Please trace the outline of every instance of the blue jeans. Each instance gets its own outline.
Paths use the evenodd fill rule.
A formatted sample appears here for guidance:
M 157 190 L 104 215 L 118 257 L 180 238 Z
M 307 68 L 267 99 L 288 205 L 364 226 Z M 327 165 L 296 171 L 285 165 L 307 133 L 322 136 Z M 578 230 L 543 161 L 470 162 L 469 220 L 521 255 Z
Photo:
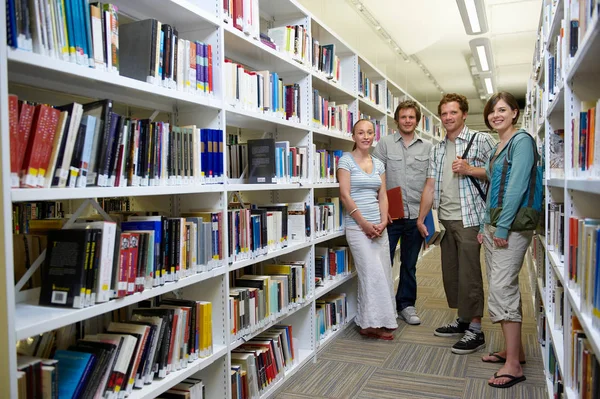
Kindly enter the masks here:
M 387 226 L 387 230 L 389 239 L 391 261 L 393 266 L 394 255 L 399 239 L 401 239 L 400 258 L 401 263 L 400 272 L 400 278 L 396 295 L 396 302 L 397 310 L 400 311 L 409 306 L 415 306 L 417 294 L 416 269 L 416 265 L 419 253 L 422 245 L 423 239 L 418 230 L 416 225 L 417 219 L 400 219 Z

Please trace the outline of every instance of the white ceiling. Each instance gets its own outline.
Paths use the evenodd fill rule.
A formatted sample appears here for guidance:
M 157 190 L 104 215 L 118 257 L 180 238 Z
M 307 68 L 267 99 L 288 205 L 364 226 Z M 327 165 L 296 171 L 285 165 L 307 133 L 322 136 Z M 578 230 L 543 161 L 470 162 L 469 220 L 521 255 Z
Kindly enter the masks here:
M 490 39 L 493 53 L 496 90 L 510 91 L 518 98 L 525 98 L 542 6 L 542 0 L 485 0 L 489 30 L 486 34 L 471 36 L 467 35 L 455 0 L 361 0 L 361 2 L 406 54 L 417 56 L 437 81 L 444 92 L 458 92 L 469 98 L 470 108 L 469 125 L 474 128 L 485 128 L 481 115 L 485 101 L 481 101 L 469 64 L 472 54 L 468 42 L 477 37 L 486 37 Z M 349 0 L 298 0 L 301 4 L 335 32 L 361 55 L 430 109 L 436 111 L 441 94 L 415 62 L 405 63 Z

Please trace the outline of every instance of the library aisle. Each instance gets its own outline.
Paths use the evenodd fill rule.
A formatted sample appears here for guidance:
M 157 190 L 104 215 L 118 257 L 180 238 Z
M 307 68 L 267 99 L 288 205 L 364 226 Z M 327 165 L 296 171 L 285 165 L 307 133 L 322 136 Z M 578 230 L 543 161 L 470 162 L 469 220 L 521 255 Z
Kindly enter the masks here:
M 318 353 L 316 363 L 309 363 L 282 386 L 276 399 L 321 399 L 330 398 L 383 399 L 445 398 L 450 399 L 514 399 L 518 398 L 539 399 L 548 397 L 536 327 L 529 277 L 529 268 L 524 264 L 520 277 L 520 284 L 523 306 L 523 340 L 527 363 L 523 368 L 528 381 L 507 389 L 496 389 L 488 386 L 487 380 L 498 368 L 498 364 L 482 363 L 481 358 L 485 353 L 501 348 L 503 338 L 499 324 L 492 325 L 486 313 L 482 323 L 487 345 L 486 350 L 468 355 L 454 355 L 449 349 L 457 338 L 441 338 L 433 335 L 433 329 L 453 318 L 456 311 L 448 309 L 441 279 L 440 250 L 435 249 L 424 256 L 417 266 L 418 298 L 416 305 L 423 323 L 419 326 L 409 326 L 401 320 L 393 341 L 366 339 L 358 334 L 358 329 L 354 324 Z M 484 288 L 487 283 L 484 269 Z

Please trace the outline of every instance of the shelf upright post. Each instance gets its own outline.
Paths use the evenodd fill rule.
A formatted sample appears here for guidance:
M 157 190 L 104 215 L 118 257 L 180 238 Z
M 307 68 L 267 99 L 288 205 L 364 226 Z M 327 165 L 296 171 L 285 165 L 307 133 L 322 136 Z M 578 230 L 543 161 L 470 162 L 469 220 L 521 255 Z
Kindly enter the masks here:
M 0 309 L 0 363 L 0 383 L 3 393 L 7 397 L 17 397 L 15 322 L 14 321 L 15 300 L 14 277 L 12 223 L 12 208 L 10 188 L 10 168 L 9 125 L 7 51 L 7 29 L 0 29 L 0 140 L 1 162 L 0 185 L 2 189 L 0 199 L 0 222 L 2 226 L 0 233 L 0 278 L 0 300 L 3 305 Z M 6 21 L 6 7 L 0 7 L 0 21 Z

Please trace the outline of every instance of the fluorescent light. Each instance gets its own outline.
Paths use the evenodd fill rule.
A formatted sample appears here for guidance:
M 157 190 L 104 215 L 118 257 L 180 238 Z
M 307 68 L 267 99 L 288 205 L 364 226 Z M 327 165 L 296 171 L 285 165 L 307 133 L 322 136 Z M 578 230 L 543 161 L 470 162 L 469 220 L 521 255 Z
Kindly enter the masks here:
M 479 59 L 481 65 L 481 69 L 484 73 L 485 72 L 489 71 L 489 64 L 488 64 L 486 51 L 484 46 L 477 46 L 476 48 Z
M 494 93 L 493 85 L 492 80 L 490 77 L 486 77 L 488 78 L 484 78 L 484 81 L 487 93 L 491 95 L 492 94 Z
M 473 33 L 481 33 L 481 28 L 474 0 L 465 0 L 465 6 L 467 11 L 468 17 L 470 23 L 471 29 Z
M 481 73 L 493 72 L 494 68 L 493 55 L 490 38 L 479 37 L 469 41 L 469 44 L 478 72 Z
M 487 32 L 488 30 L 485 7 L 483 3 L 484 0 L 455 0 L 459 9 L 465 30 L 468 35 L 475 35 Z

